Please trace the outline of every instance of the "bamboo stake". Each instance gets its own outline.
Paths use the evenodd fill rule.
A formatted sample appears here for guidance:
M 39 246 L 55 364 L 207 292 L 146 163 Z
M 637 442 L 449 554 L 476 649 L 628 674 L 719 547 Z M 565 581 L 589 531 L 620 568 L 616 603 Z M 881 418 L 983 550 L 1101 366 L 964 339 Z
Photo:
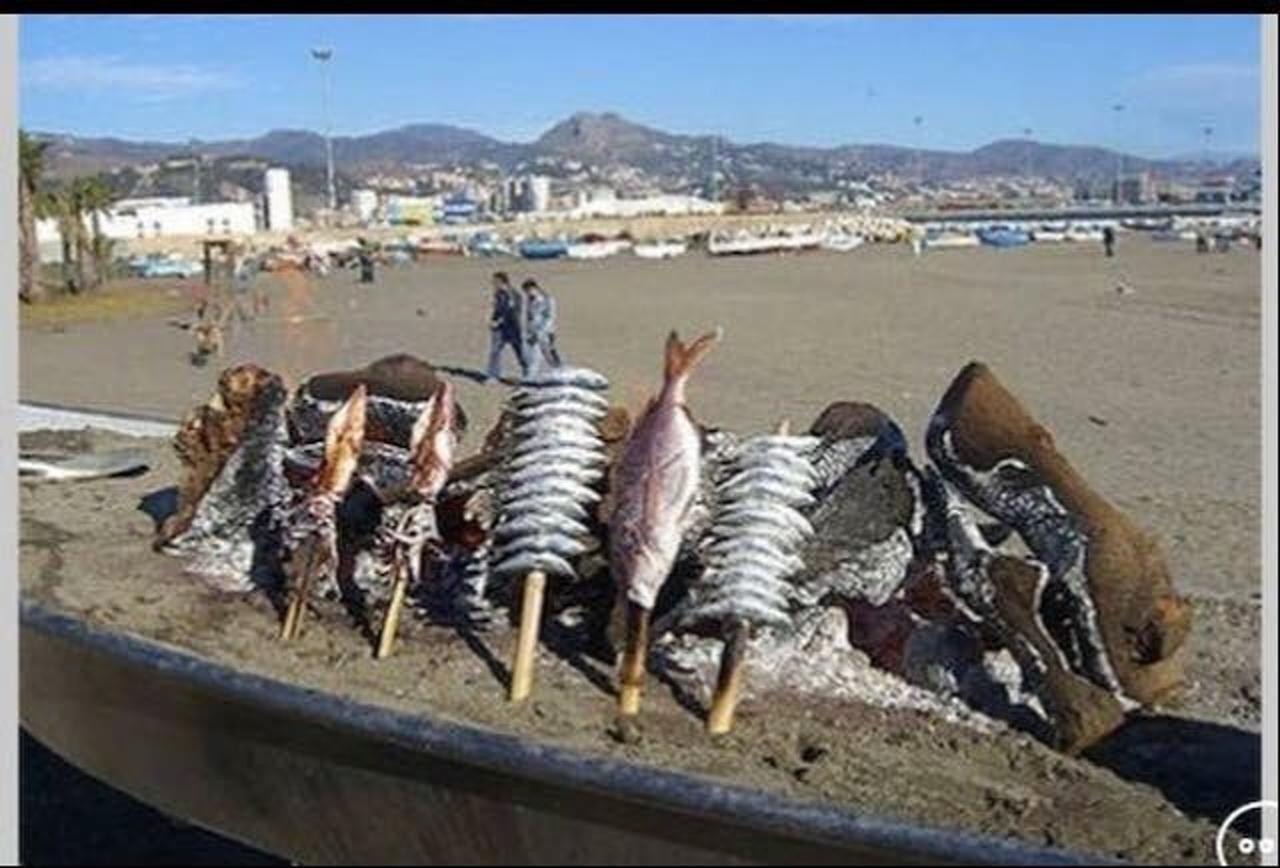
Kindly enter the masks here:
M 400 615 L 406 594 L 408 582 L 408 573 L 403 557 L 403 553 L 397 553 L 395 564 L 395 580 L 393 584 L 392 594 L 384 620 L 375 659 L 384 659 L 390 655 L 393 649 L 397 632 Z
M 546 581 L 546 575 L 541 570 L 533 570 L 524 579 L 521 618 L 512 670 L 510 702 L 521 702 L 529 696 L 532 687 L 533 669 Z
M 633 716 L 639 713 L 642 690 L 646 675 L 646 664 L 650 611 L 630 601 L 626 601 L 627 611 L 627 631 L 626 644 L 620 667 L 619 713 L 623 716 Z
M 748 640 L 750 635 L 750 626 L 745 620 L 736 619 L 729 627 L 722 653 L 717 684 L 707 719 L 707 729 L 710 734 L 717 735 L 729 732 L 732 727 L 736 708 L 740 695 Z

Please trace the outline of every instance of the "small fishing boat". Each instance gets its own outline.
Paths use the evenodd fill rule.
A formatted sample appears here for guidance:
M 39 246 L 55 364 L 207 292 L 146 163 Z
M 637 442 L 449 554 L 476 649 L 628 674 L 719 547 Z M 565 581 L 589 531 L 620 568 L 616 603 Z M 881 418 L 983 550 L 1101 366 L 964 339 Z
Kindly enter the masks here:
M 563 258 L 568 255 L 568 246 L 565 242 L 557 240 L 545 240 L 531 239 L 521 243 L 518 248 L 520 256 L 526 259 L 542 260 Z
M 1071 225 L 1066 232 L 1066 240 L 1072 242 L 1093 242 L 1100 243 L 1103 239 L 1103 233 L 1101 229 L 1095 226 L 1089 225 Z
M 624 239 L 611 239 L 599 235 L 589 234 L 567 245 L 567 254 L 570 259 L 588 260 L 605 258 L 622 252 L 630 247 L 630 242 Z
M 977 246 L 981 243 L 978 237 L 973 233 L 956 231 L 948 231 L 946 232 L 932 232 L 926 235 L 925 244 L 926 249 L 973 247 Z
M 1025 231 L 1006 226 L 996 226 L 978 230 L 977 235 L 980 242 L 985 245 L 1001 248 L 1024 246 L 1030 242 L 1030 234 Z
M 849 252 L 865 244 L 865 239 L 858 234 L 841 231 L 833 231 L 826 234 L 819 245 L 824 249 L 835 252 Z
M 653 259 L 668 259 L 683 255 L 687 250 L 687 242 L 682 239 L 668 239 L 634 244 L 633 253 L 640 258 Z
M 453 239 L 440 238 L 438 239 L 427 239 L 419 242 L 417 248 L 418 254 L 429 256 L 461 256 L 466 254 L 466 247 L 458 241 Z

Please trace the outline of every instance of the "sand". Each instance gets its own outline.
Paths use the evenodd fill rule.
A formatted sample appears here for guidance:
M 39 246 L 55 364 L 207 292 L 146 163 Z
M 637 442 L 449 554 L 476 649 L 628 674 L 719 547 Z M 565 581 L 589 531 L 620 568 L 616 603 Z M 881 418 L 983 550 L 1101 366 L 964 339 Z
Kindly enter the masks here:
M 1124 236 L 1119 259 L 1107 261 L 1090 245 L 1016 250 L 938 250 L 917 261 L 898 247 L 764 259 L 533 263 L 450 259 L 381 274 L 375 287 L 360 287 L 345 273 L 304 287 L 275 284 L 272 315 L 233 334 L 224 364 L 250 359 L 294 378 L 321 369 L 363 364 L 385 353 L 409 350 L 441 365 L 478 368 L 485 354 L 486 276 L 494 267 L 536 275 L 561 298 L 561 352 L 612 376 L 615 396 L 639 404 L 659 375 L 661 341 L 672 325 L 687 333 L 723 324 L 727 337 L 699 373 L 689 399 L 703 421 L 741 431 L 769 427 L 785 414 L 804 426 L 834 399 L 872 401 L 900 420 L 918 452 L 924 421 L 955 372 L 971 358 L 983 359 L 1056 436 L 1060 447 L 1093 485 L 1161 536 L 1179 588 L 1192 596 L 1198 618 L 1185 653 L 1192 689 L 1176 716 L 1143 721 L 1167 749 L 1163 763 L 1135 762 L 1141 751 L 1102 751 L 1093 761 L 1062 758 L 1022 735 L 977 733 L 922 712 L 878 709 L 854 703 L 744 702 L 739 726 L 727 740 L 706 741 L 697 714 L 658 684 L 650 687 L 640 741 L 622 741 L 613 725 L 608 664 L 589 660 L 577 668 L 543 649 L 536 700 L 511 716 L 501 687 L 511 639 L 502 629 L 474 648 L 448 630 L 410 622 L 397 657 L 375 664 L 361 635 L 333 611 L 285 654 L 277 653 L 275 617 L 264 599 L 219 599 L 180 575 L 176 562 L 148 551 L 153 520 L 134 506 L 177 481 L 177 466 L 164 443 L 154 443 L 157 466 L 139 479 L 23 487 L 21 572 L 24 592 L 63 610 L 254 671 L 402 709 L 418 710 L 610 755 L 721 777 L 799 797 L 829 799 L 878 814 L 1142 861 L 1207 861 L 1218 816 L 1239 791 L 1205 799 L 1195 790 L 1214 770 L 1196 769 L 1184 750 L 1194 734 L 1250 772 L 1259 717 L 1259 258 L 1249 250 L 1201 257 L 1180 246 L 1147 244 Z M 190 336 L 156 318 L 22 331 L 22 397 L 27 399 L 175 416 L 210 394 L 219 366 L 189 366 Z M 463 452 L 474 450 L 506 390 L 459 378 L 459 397 L 474 422 Z M 280 316 L 330 316 L 289 325 Z M 1124 296 L 1113 291 L 1120 280 L 1136 291 Z
M 229 335 L 226 359 L 199 369 L 188 362 L 193 336 L 157 317 L 21 330 L 21 398 L 174 417 L 209 397 L 222 365 L 252 360 L 292 379 L 323 369 L 361 365 L 390 352 L 409 351 L 438 364 L 478 370 L 487 358 L 488 274 L 496 268 L 537 276 L 560 300 L 559 346 L 567 361 L 593 366 L 613 378 L 613 397 L 639 406 L 660 378 L 662 341 L 673 326 L 685 334 L 723 324 L 727 335 L 690 387 L 694 412 L 708 424 L 744 431 L 770 428 L 784 415 L 805 426 L 832 400 L 869 400 L 898 420 L 921 455 L 924 423 L 953 376 L 970 359 L 982 360 L 1055 435 L 1060 448 L 1093 486 L 1161 537 L 1180 587 L 1210 596 L 1250 600 L 1260 582 L 1260 257 L 1252 248 L 1197 256 L 1190 245 L 1157 244 L 1122 233 L 1117 258 L 1108 260 L 1091 244 L 940 250 L 915 260 L 903 245 L 871 245 L 852 252 L 716 260 L 696 253 L 671 261 L 642 261 L 626 255 L 592 263 L 439 258 L 418 266 L 382 270 L 374 287 L 360 286 L 349 272 L 318 280 L 264 276 L 273 297 L 270 315 Z M 459 378 L 459 397 L 474 425 L 463 449 L 473 449 L 494 418 L 505 390 Z M 1135 291 L 1128 296 L 1114 292 L 1121 281 Z

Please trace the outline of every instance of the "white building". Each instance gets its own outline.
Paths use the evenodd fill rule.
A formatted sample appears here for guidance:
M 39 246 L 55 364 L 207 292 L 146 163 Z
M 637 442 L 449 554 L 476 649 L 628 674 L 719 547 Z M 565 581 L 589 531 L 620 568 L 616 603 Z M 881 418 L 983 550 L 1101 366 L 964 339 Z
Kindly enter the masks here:
M 551 193 L 551 179 L 544 176 L 531 176 L 525 180 L 524 189 L 524 203 L 526 210 L 538 213 L 550 211 Z
M 671 194 L 661 194 L 638 198 L 619 198 L 614 195 L 592 195 L 572 210 L 569 215 L 576 218 L 605 217 L 679 216 L 690 215 L 715 215 L 724 214 L 725 203 L 715 202 L 694 196 Z
M 292 198 L 289 171 L 283 168 L 268 168 L 264 176 L 265 220 L 268 231 L 287 232 L 293 229 L 293 217 Z
M 232 235 L 251 235 L 257 230 L 253 203 L 213 203 L 197 205 L 184 205 L 169 203 L 139 207 L 129 205 L 126 200 L 109 210 L 98 214 L 98 225 L 105 238 L 120 241 L 176 236 Z M 37 239 L 40 244 L 60 244 L 60 235 L 55 219 L 37 221 Z M 86 215 L 85 220 L 86 231 L 91 232 L 94 224 L 92 215 Z
M 374 220 L 378 207 L 378 196 L 375 191 L 367 189 L 353 190 L 351 197 L 353 209 L 359 220 L 366 223 Z

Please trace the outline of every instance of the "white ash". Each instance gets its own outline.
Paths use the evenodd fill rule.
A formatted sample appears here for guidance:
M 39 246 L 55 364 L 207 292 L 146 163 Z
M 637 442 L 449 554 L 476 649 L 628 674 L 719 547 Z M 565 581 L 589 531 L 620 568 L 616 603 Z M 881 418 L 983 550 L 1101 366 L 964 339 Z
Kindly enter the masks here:
M 945 720 L 986 732 L 1003 732 L 1003 724 L 971 709 L 958 699 L 941 697 L 873 666 L 865 653 L 849 645 L 847 616 L 839 606 L 806 610 L 795 617 L 793 630 L 786 634 L 770 629 L 759 630 L 749 643 L 745 663 L 743 698 L 752 699 L 778 692 L 859 702 L 877 707 L 914 709 L 933 713 Z M 667 632 L 655 643 L 649 663 L 706 705 L 710 701 L 718 676 L 722 645 L 719 639 L 685 634 L 677 636 Z
M 279 581 L 280 532 L 291 494 L 284 472 L 284 459 L 288 438 L 284 415 L 286 392 L 279 383 L 267 386 L 246 423 L 239 446 L 233 451 L 198 504 L 189 527 L 166 544 L 163 551 L 187 558 L 186 572 L 200 576 L 221 590 L 246 593 L 258 588 L 275 586 Z

